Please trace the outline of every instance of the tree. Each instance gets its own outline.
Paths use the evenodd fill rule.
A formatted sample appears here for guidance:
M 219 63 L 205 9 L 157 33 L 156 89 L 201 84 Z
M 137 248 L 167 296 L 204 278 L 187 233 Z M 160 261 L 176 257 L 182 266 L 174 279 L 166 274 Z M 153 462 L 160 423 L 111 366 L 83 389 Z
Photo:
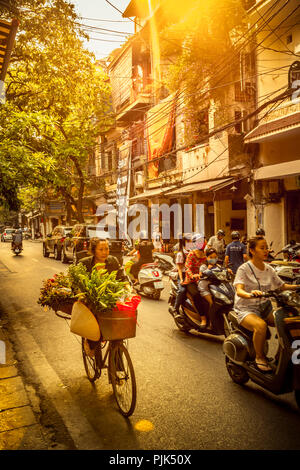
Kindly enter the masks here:
M 228 81 L 239 65 L 239 56 L 234 54 L 233 49 L 234 40 L 242 35 L 246 28 L 244 4 L 243 0 L 208 0 L 204 1 L 188 2 L 182 6 L 183 10 L 179 20 L 173 23 L 172 21 L 161 31 L 160 40 L 162 58 L 172 56 L 174 64 L 169 67 L 169 72 L 165 82 L 171 92 L 181 90 L 181 100 L 184 101 L 186 130 L 185 141 L 188 146 L 195 143 L 195 133 L 200 139 L 205 137 L 208 127 L 206 110 L 208 109 L 212 97 L 221 103 L 223 90 L 218 87 L 224 80 Z M 208 89 L 215 90 L 208 93 Z
M 6 137 L 6 145 L 1 144 L 0 158 L 8 163 L 10 176 L 12 165 L 19 169 L 22 179 L 38 186 L 52 186 L 65 200 L 70 212 L 74 208 L 77 220 L 83 222 L 82 208 L 83 200 L 89 181 L 87 175 L 88 159 L 95 146 L 95 138 L 111 124 L 110 89 L 104 72 L 95 62 L 93 55 L 84 49 L 82 41 L 83 36 L 73 6 L 64 0 L 24 0 L 20 9 L 21 23 L 8 74 L 6 97 L 8 104 L 0 110 L 0 138 Z M 18 155 L 22 155 L 23 161 L 21 167 Z M 18 149 L 17 157 L 12 149 Z M 20 184 L 17 177 L 15 188 Z

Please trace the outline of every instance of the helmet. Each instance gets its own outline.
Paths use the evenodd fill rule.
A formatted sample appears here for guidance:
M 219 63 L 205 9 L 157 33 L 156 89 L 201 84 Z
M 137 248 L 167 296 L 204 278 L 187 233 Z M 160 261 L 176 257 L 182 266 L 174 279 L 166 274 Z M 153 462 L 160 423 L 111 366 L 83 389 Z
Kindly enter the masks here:
M 147 235 L 146 231 L 141 231 L 139 235 L 139 237 L 142 241 L 142 239 L 147 239 Z
M 225 236 L 225 234 L 224 230 L 220 229 L 219 229 L 217 233 L 217 235 Z
M 195 242 L 201 240 L 205 239 L 204 238 L 203 235 L 199 233 L 196 233 L 192 235 L 192 241 Z
M 193 245 L 191 248 L 191 250 L 197 250 L 195 249 L 202 250 L 203 250 L 205 246 L 205 241 L 203 235 L 199 234 L 201 233 L 197 233 L 192 236 L 192 240 Z
M 265 236 L 265 230 L 262 228 L 258 228 L 256 231 L 256 235 L 259 236 Z
M 233 240 L 240 239 L 240 233 L 237 231 L 233 231 L 231 234 L 232 241 Z

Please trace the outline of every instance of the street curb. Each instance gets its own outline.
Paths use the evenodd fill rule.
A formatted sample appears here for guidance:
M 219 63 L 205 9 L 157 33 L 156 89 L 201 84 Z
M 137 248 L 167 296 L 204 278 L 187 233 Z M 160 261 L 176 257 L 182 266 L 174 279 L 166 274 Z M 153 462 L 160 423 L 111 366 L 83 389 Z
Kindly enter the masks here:
M 9 339 L 0 316 L 0 341 L 5 344 L 6 357 L 0 360 L 5 360 L 5 364 L 0 364 L 0 450 L 47 450 L 48 446 L 42 431 L 42 427 L 39 423 L 33 409 L 34 408 L 29 395 L 28 390 L 18 369 L 18 363 L 16 359 L 12 342 Z

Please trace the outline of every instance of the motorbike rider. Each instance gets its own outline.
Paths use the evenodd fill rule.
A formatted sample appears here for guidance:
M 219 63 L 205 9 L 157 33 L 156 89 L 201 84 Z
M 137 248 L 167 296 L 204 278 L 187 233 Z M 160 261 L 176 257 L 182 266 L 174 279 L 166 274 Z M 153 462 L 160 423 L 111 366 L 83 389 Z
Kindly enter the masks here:
M 178 274 L 178 286 L 177 295 L 174 307 L 174 312 L 174 317 L 180 317 L 181 315 L 179 309 L 183 302 L 185 298 L 186 294 L 186 290 L 187 288 L 185 283 L 184 285 L 185 277 L 185 263 L 188 252 L 186 248 L 186 244 L 189 240 L 184 237 L 179 239 L 178 250 L 176 254 L 175 263 L 177 268 Z M 173 310 L 173 308 L 171 306 L 170 308 Z
M 139 236 L 138 244 L 136 245 L 136 249 L 138 252 L 138 260 L 132 264 L 130 271 L 131 275 L 135 278 L 135 282 L 138 282 L 138 274 L 143 264 L 153 263 L 153 257 L 152 252 L 153 254 L 154 247 L 153 243 L 147 240 L 147 236 L 145 232 L 142 231 Z
M 274 269 L 265 262 L 268 256 L 268 248 L 266 240 L 261 236 L 257 236 L 249 239 L 248 249 L 250 260 L 239 267 L 237 271 L 234 283 L 236 290 L 234 309 L 238 315 L 238 321 L 242 327 L 253 332 L 253 342 L 256 354 L 254 365 L 260 372 L 267 373 L 272 372 L 272 368 L 269 366 L 267 357 L 265 356 L 264 349 L 266 338 L 267 326 L 274 326 L 274 319 L 272 313 L 272 305 L 270 301 L 257 298 L 266 292 L 280 288 L 282 290 L 297 290 L 300 286 L 286 284 L 279 278 Z
M 191 248 L 191 250 L 187 256 L 185 264 L 185 269 L 186 275 L 183 284 L 187 286 L 187 291 L 192 297 L 196 308 L 200 316 L 201 320 L 200 327 L 205 328 L 207 323 L 206 316 L 202 312 L 206 310 L 205 305 L 205 301 L 201 296 L 197 284 L 200 278 L 200 274 L 199 273 L 201 265 L 206 262 L 206 258 L 204 253 L 205 243 L 203 238 L 200 234 L 196 234 L 193 238 Z
M 21 246 L 22 249 L 22 243 L 23 239 L 22 230 L 20 229 L 16 229 L 14 233 L 13 232 L 12 237 L 11 248 L 14 249 L 15 247 L 16 246 Z
M 210 238 L 207 243 L 205 250 L 206 251 L 211 248 L 213 248 L 216 250 L 220 262 L 223 263 L 225 254 L 225 249 L 226 245 L 224 240 L 225 234 L 224 230 L 220 229 L 219 228 L 216 235 L 211 237 Z
M 203 273 L 208 270 L 212 271 L 216 269 L 220 270 L 222 267 L 218 263 L 218 254 L 214 248 L 211 248 L 206 251 L 206 263 L 201 265 L 200 270 L 200 280 L 198 284 L 198 288 L 200 293 L 202 297 L 206 302 L 205 306 L 206 308 L 205 313 L 207 318 L 209 318 L 209 311 L 213 304 L 213 300 L 210 292 L 208 287 L 211 282 L 207 279 L 201 279 Z M 232 274 L 234 272 L 230 269 L 227 270 Z
M 248 260 L 247 251 L 246 247 L 240 240 L 240 233 L 237 231 L 233 231 L 231 234 L 232 242 L 226 246 L 225 259 L 224 263 L 227 268 L 230 263 L 230 265 L 234 274 L 236 274 L 238 268 L 244 262 Z

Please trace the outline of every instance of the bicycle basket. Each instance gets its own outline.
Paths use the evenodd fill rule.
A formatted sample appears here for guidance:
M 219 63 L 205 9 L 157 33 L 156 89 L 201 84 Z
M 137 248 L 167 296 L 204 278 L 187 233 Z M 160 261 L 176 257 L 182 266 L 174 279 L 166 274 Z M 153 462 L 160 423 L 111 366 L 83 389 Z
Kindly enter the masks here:
M 96 316 L 99 323 L 102 336 L 103 340 L 120 340 L 128 338 L 132 338 L 136 336 L 136 310 L 131 310 L 121 311 L 118 309 L 114 309 L 107 312 L 97 312 Z

